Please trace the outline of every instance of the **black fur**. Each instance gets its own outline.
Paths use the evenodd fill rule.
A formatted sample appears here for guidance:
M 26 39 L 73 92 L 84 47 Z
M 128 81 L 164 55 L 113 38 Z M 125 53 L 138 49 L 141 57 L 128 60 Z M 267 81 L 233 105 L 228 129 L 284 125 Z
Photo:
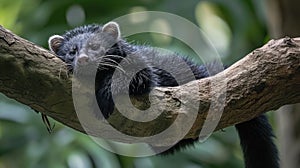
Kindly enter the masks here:
M 119 38 L 118 29 L 112 25 L 108 29 L 108 34 L 103 33 L 103 27 L 98 25 L 90 25 L 76 28 L 64 34 L 61 39 L 55 40 L 61 40 L 58 47 L 53 45 L 50 38 L 49 45 L 52 51 L 56 51 L 57 56 L 65 61 L 72 68 L 79 66 L 77 58 L 86 55 L 88 56 L 86 62 L 95 60 L 117 66 L 123 59 L 128 59 L 129 64 L 138 65 L 142 64 L 148 67 L 138 73 L 131 81 L 129 88 L 130 95 L 136 95 L 147 94 L 155 86 L 178 86 L 177 82 L 171 74 L 154 66 L 152 60 L 159 61 L 161 65 L 170 63 L 174 66 L 169 68 L 181 77 L 183 82 L 189 82 L 191 78 L 185 78 L 186 72 L 179 68 L 182 63 L 178 61 L 178 58 L 183 59 L 183 63 L 188 65 L 193 73 L 195 79 L 205 78 L 209 76 L 205 66 L 196 64 L 184 57 L 173 53 L 162 55 L 159 51 L 147 46 L 137 46 L 130 44 Z M 272 140 L 273 136 L 272 129 L 266 117 L 262 115 L 249 121 L 236 125 L 240 138 L 242 148 L 244 153 L 246 168 L 279 168 L 277 149 Z M 101 111 L 106 119 L 112 112 L 114 107 L 114 103 L 112 99 L 112 95 L 123 91 L 122 76 L 120 78 L 116 93 L 111 93 L 111 77 L 116 68 L 100 64 L 96 79 L 96 97 Z M 162 154 L 173 153 L 181 149 L 194 144 L 198 139 L 188 139 L 180 141 L 171 148 Z M 108 60 L 100 60 L 105 55 L 116 55 L 121 57 L 116 57 L 110 56 Z M 134 56 L 132 60 L 127 58 L 129 54 Z M 100 46 L 107 46 L 101 49 L 97 47 Z M 114 38 L 109 37 L 110 32 Z M 107 44 L 109 40 L 111 44 Z M 94 47 L 94 50 L 90 50 Z M 213 64 L 209 66 L 215 66 Z
M 240 140 L 244 155 L 246 168 L 278 168 L 279 166 L 278 162 L 279 158 L 278 157 L 278 153 L 277 149 L 275 145 L 272 141 L 272 137 L 274 137 L 271 127 L 266 116 L 262 115 L 258 117 L 246 122 L 236 125 L 240 139 Z

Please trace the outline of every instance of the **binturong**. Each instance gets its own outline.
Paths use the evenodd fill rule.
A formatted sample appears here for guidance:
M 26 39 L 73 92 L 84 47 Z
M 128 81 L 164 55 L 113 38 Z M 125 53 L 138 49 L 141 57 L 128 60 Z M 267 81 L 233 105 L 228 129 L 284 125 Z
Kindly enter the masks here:
M 208 72 L 204 65 L 199 65 L 186 57 L 174 52 L 164 52 L 153 47 L 149 46 L 131 44 L 121 38 L 121 34 L 119 26 L 116 22 L 109 22 L 104 25 L 90 25 L 78 27 L 69 31 L 62 35 L 54 35 L 49 38 L 49 48 L 52 51 L 69 66 L 71 71 L 77 71 L 80 67 L 89 66 L 90 64 L 97 63 L 97 73 L 95 81 L 95 90 L 97 102 L 104 118 L 108 118 L 113 112 L 115 105 L 113 100 L 113 96 L 127 91 L 131 97 L 149 94 L 153 87 L 177 86 L 180 84 L 186 83 L 192 80 L 209 77 Z M 266 116 L 263 114 L 253 119 L 236 125 L 235 126 L 240 137 L 240 141 L 244 156 L 246 168 L 279 168 L 279 162 L 277 149 L 273 141 L 274 135 L 271 127 Z M 198 142 L 198 139 L 183 139 L 163 153 L 164 154 L 172 153 Z M 124 83 L 126 80 L 126 73 L 135 73 L 129 82 L 129 86 Z M 116 82 L 112 83 L 113 74 L 117 71 L 120 72 L 117 77 Z M 188 71 L 192 71 L 193 77 L 186 75 Z M 174 76 L 179 77 L 181 82 L 176 81 Z M 131 69 L 125 68 L 130 66 L 135 68 Z M 136 74 L 135 69 L 140 69 Z M 187 66 L 188 69 L 180 68 Z M 156 150 L 155 145 L 152 149 Z M 166 67 L 166 70 L 161 67 Z

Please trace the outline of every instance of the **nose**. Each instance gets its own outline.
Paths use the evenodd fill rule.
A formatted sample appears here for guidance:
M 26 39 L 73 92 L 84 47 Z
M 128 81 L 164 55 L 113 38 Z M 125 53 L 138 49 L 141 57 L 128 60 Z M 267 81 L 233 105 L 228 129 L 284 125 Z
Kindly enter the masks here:
M 88 63 L 89 59 L 89 57 L 85 54 L 81 54 L 78 56 L 78 60 L 77 60 L 79 64 L 84 65 Z

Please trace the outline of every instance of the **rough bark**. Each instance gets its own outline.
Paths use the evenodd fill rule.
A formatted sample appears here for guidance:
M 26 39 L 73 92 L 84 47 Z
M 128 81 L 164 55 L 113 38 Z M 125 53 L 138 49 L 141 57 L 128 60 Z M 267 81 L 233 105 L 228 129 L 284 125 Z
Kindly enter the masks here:
M 197 107 L 189 107 L 187 101 L 199 101 L 199 107 L 197 117 L 192 127 L 185 138 L 195 138 L 199 136 L 199 132 L 205 120 L 214 96 L 219 94 L 219 91 L 225 88 L 226 94 L 223 113 L 222 117 L 215 131 L 244 121 L 249 120 L 260 114 L 268 111 L 277 109 L 285 104 L 300 103 L 300 39 L 296 38 L 294 39 L 288 38 L 276 40 L 272 40 L 262 47 L 254 51 L 221 73 L 211 77 L 191 82 L 178 87 L 159 88 L 155 88 L 152 95 L 152 101 L 157 108 L 162 110 L 162 115 L 153 121 L 144 123 L 127 120 L 120 116 L 119 113 L 115 113 L 109 118 L 109 122 L 121 131 L 133 135 L 143 136 L 152 135 L 165 128 L 180 115 L 187 116 Z M 72 75 L 68 75 L 65 64 L 48 51 L 29 42 L 0 27 L 0 91 L 9 97 L 29 106 L 38 111 L 49 116 L 58 121 L 81 132 L 85 132 L 78 120 L 74 109 L 72 97 Z M 215 84 L 213 89 L 211 89 L 212 81 L 225 80 L 227 85 L 219 84 Z M 97 128 L 96 132 L 106 132 L 105 128 Z M 116 139 L 118 138 L 107 135 L 110 139 Z M 184 127 L 186 123 L 183 122 L 179 127 Z M 212 116 L 207 120 L 213 120 L 214 116 Z M 181 101 L 184 97 L 186 102 Z

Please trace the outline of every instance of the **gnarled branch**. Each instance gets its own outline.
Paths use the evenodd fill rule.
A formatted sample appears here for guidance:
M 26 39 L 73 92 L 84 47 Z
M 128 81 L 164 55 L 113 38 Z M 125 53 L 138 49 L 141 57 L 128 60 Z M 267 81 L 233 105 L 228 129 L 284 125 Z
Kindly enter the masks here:
M 245 121 L 249 120 L 260 114 L 268 111 L 277 109 L 285 104 L 300 103 L 300 38 L 292 39 L 287 37 L 279 40 L 272 40 L 262 47 L 254 51 L 221 73 L 211 77 L 191 82 L 178 87 L 155 88 L 152 95 L 152 100 L 158 108 L 163 106 L 163 114 L 149 125 L 133 122 L 129 120 L 125 122 L 118 114 L 113 114 L 108 120 L 121 131 L 129 133 L 133 135 L 152 135 L 155 130 L 161 130 L 162 123 L 169 123 L 175 119 L 179 115 L 189 115 L 191 107 L 187 106 L 189 104 L 180 101 L 183 97 L 187 100 L 195 100 L 199 102 L 199 107 L 197 117 L 191 129 L 185 138 L 195 138 L 199 136 L 199 132 L 205 120 L 210 107 L 212 98 L 217 94 L 219 90 L 226 89 L 226 97 L 224 97 L 224 108 L 222 116 L 216 130 L 220 129 Z M 65 64 L 49 51 L 42 48 L 15 35 L 2 27 L 0 27 L 0 91 L 7 96 L 31 107 L 36 110 L 41 112 L 66 125 L 82 132 L 85 132 L 78 119 L 74 109 L 72 95 L 72 82 L 67 70 Z M 211 84 L 213 80 L 219 81 L 219 79 L 226 80 L 227 86 L 215 84 L 213 89 L 211 89 Z M 162 104 L 167 102 L 167 106 Z M 105 131 L 100 128 L 99 131 Z

